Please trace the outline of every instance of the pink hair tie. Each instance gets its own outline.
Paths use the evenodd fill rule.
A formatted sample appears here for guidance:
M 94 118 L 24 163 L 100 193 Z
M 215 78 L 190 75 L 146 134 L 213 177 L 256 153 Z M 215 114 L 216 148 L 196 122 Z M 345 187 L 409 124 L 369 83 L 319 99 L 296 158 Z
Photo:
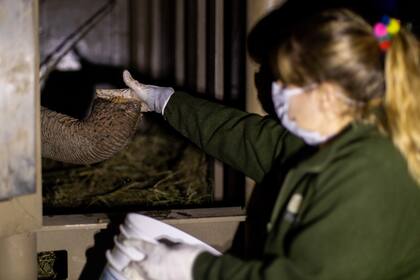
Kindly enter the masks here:
M 377 38 L 379 37 L 379 38 L 383 37 L 387 35 L 387 26 L 384 24 L 380 22 L 376 24 L 375 23 L 374 29 L 374 33 Z
M 373 28 L 373 32 L 377 40 L 382 51 L 386 52 L 392 44 L 392 39 L 400 30 L 400 21 L 394 18 L 391 18 L 387 16 L 383 16 L 385 17 L 382 17 L 381 22 L 376 23 Z

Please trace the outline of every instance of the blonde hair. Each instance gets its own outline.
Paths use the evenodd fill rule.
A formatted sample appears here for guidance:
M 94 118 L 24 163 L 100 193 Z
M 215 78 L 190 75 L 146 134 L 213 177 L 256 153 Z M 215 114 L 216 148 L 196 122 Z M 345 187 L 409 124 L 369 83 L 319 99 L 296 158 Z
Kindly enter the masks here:
M 415 179 L 420 183 L 420 53 L 417 39 L 408 31 L 403 28 L 393 40 L 392 45 L 386 55 L 385 72 L 387 87 L 385 97 L 385 106 L 388 123 L 388 129 L 393 141 L 403 154 L 407 160 L 409 169 Z
M 274 75 L 284 83 L 304 86 L 313 83 L 332 82 L 341 87 L 347 96 L 363 105 L 353 111 L 354 117 L 365 121 L 373 119 L 378 126 L 389 135 L 407 160 L 409 170 L 416 181 L 420 184 L 420 91 L 420 54 L 418 42 L 412 33 L 403 28 L 394 38 L 391 46 L 386 53 L 382 52 L 374 35 L 372 26 L 355 13 L 345 9 L 339 9 L 324 12 L 295 27 L 287 38 L 280 43 L 273 64 Z M 385 110 L 384 118 L 377 113 Z

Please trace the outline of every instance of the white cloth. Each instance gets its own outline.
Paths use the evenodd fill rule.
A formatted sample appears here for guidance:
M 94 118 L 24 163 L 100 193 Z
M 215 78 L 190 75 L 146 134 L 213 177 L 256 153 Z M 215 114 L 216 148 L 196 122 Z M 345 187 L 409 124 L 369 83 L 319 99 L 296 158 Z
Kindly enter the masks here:
M 123 79 L 125 83 L 141 100 L 145 102 L 148 107 L 149 111 L 153 111 L 162 114 L 164 113 L 164 110 L 170 98 L 174 92 L 174 89 L 170 87 L 161 87 L 152 85 L 148 85 L 142 84 L 133 78 L 129 72 L 126 69 L 123 73 Z
M 154 244 L 141 239 L 128 239 L 123 242 L 125 245 L 133 247 L 142 252 L 147 256 L 141 261 L 132 261 L 123 271 L 123 275 L 130 280 L 192 280 L 193 278 L 192 272 L 194 262 L 197 256 L 202 252 L 206 251 L 205 248 L 195 245 L 190 245 L 183 243 L 176 243 L 170 242 L 171 244 L 160 242 L 158 244 Z
M 297 95 L 304 94 L 307 89 L 313 86 L 309 86 L 308 88 L 288 88 L 281 86 L 276 82 L 272 82 L 272 99 L 276 113 L 282 124 L 287 130 L 296 136 L 302 139 L 306 144 L 314 146 L 319 145 L 329 140 L 329 139 L 335 135 L 321 135 L 319 132 L 315 131 L 308 130 L 299 126 L 297 122 L 289 118 L 288 110 L 289 110 L 290 99 Z

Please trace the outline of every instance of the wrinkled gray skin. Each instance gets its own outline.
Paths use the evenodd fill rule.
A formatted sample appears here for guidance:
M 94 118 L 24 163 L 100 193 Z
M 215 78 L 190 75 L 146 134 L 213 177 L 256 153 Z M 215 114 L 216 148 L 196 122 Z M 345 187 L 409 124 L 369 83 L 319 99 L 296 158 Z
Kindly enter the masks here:
M 111 157 L 124 148 L 129 142 L 142 118 L 142 111 L 146 106 L 129 90 L 98 90 L 90 115 L 84 120 L 79 120 L 66 115 L 61 114 L 43 107 L 41 109 L 41 127 L 42 149 L 42 156 L 59 161 L 77 164 L 91 164 L 105 160 Z

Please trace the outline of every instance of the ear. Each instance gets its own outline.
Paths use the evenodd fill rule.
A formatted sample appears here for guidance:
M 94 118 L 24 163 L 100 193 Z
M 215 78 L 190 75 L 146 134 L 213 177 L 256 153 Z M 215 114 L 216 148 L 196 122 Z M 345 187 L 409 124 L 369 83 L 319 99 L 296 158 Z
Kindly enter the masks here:
M 334 84 L 326 82 L 323 82 L 319 87 L 319 101 L 318 99 L 320 111 L 328 118 L 326 119 L 334 119 L 340 114 L 341 110 L 341 105 L 337 100 L 335 92 L 338 90 Z
M 347 115 L 351 112 L 348 102 L 341 96 L 346 96 L 342 87 L 338 85 L 333 83 L 326 82 L 322 84 L 323 90 L 322 89 L 323 94 L 321 99 L 323 108 L 324 109 L 334 113 L 337 116 L 341 117 Z

